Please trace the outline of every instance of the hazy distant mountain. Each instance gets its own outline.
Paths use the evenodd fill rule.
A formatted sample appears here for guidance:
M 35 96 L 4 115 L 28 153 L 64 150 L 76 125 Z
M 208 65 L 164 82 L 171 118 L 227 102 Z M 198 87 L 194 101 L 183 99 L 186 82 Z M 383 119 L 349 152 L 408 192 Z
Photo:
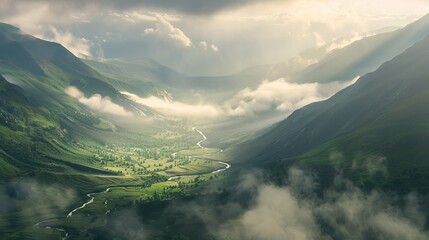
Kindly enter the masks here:
M 366 35 L 376 35 L 358 40 L 348 45 L 354 38 L 339 39 L 326 45 L 305 51 L 299 56 L 283 63 L 250 67 L 234 75 L 205 77 L 191 76 L 177 72 L 150 59 L 145 59 L 135 62 L 131 62 L 117 59 L 100 61 L 84 60 L 89 65 L 105 75 L 126 83 L 116 88 L 137 94 L 143 97 L 152 95 L 163 98 L 169 98 L 193 104 L 196 98 L 203 102 L 217 104 L 226 102 L 235 97 L 238 92 L 244 89 L 256 89 L 266 80 L 272 81 L 283 77 L 288 81 L 299 83 L 326 83 L 336 81 L 348 81 L 374 70 L 382 64 L 402 52 L 429 33 L 429 15 L 402 29 L 391 32 L 394 28 L 388 28 L 368 33 Z M 277 111 L 274 107 L 273 110 L 255 114 L 246 118 L 233 118 L 215 122 L 208 127 L 212 129 L 214 135 L 225 136 L 233 130 L 236 134 L 241 135 L 246 132 L 259 130 L 270 125 L 287 116 L 288 112 Z M 219 138 L 218 144 L 226 139 Z M 210 137 L 214 142 L 216 137 Z
M 250 143 L 244 147 L 245 159 L 262 163 L 272 162 L 287 158 L 283 163 L 297 162 L 327 166 L 332 168 L 341 168 L 357 181 L 375 184 L 395 184 L 400 178 L 401 186 L 397 185 L 397 189 L 405 186 L 422 190 L 428 190 L 429 148 L 428 142 L 423 139 L 429 139 L 429 129 L 427 123 L 429 119 L 429 109 L 426 105 L 429 101 L 429 36 L 390 61 L 382 65 L 378 70 L 363 77 L 355 84 L 338 93 L 326 101 L 311 104 L 301 109 L 296 111 L 266 134 Z
M 189 76 L 185 74 L 177 72 L 165 66 L 150 59 L 143 59 L 132 62 L 128 60 L 114 59 L 105 59 L 103 60 L 82 60 L 88 65 L 105 75 L 114 79 L 117 79 L 127 84 L 116 88 L 137 94 L 143 97 L 149 95 L 164 97 L 164 90 L 173 94 L 176 98 L 185 100 L 189 97 L 194 100 L 188 93 L 195 91 L 203 92 L 207 100 L 223 100 L 233 95 L 237 92 L 247 87 L 256 87 L 264 79 L 254 73 L 246 73 L 226 76 L 204 77 L 205 76 L 197 77 Z
M 186 76 L 158 63 L 150 59 L 144 59 L 134 62 L 130 62 L 125 60 L 115 59 L 91 60 L 86 59 L 81 60 L 104 75 L 113 79 L 117 79 L 123 84 L 115 86 L 122 91 L 132 92 L 143 97 L 152 95 L 164 97 L 162 95 L 165 89 L 182 88 L 187 85 L 185 83 Z
M 334 51 L 325 58 L 319 62 L 310 66 L 292 78 L 292 81 L 301 83 L 310 82 L 319 82 L 346 81 L 375 70 L 383 63 L 393 58 L 418 41 L 422 40 L 425 36 L 429 34 L 429 15 L 427 15 L 417 21 L 412 23 L 401 29 L 391 32 L 383 33 L 373 36 L 364 38 L 345 47 Z
M 197 90 L 205 93 L 209 98 L 217 101 L 226 99 L 244 88 L 255 88 L 265 80 L 273 81 L 280 78 L 284 78 L 291 82 L 304 83 L 314 82 L 323 83 L 337 81 L 348 81 L 377 69 L 381 64 L 399 54 L 429 33 L 429 15 L 399 30 L 394 27 L 381 29 L 363 34 L 368 36 L 354 42 L 352 36 L 337 40 L 322 46 L 307 50 L 298 56 L 282 63 L 248 67 L 235 74 L 220 76 L 190 76 L 177 72 L 150 59 L 145 59 L 135 62 L 120 60 L 108 60 L 100 61 L 84 60 L 87 64 L 106 75 L 115 79 L 123 79 L 136 94 L 147 95 L 156 94 L 160 87 L 178 95 L 184 90 Z

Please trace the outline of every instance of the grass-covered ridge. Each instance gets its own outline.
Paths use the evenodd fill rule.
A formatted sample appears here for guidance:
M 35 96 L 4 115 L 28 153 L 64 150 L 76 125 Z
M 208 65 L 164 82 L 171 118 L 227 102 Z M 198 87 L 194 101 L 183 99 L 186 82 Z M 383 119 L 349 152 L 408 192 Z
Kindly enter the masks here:
M 429 62 L 429 54 L 428 50 L 429 38 L 426 38 L 392 60 L 386 63 L 376 71 L 363 77 L 355 84 L 342 91 L 325 101 L 309 105 L 299 110 L 256 142 L 265 147 L 258 158 L 263 158 L 267 163 L 282 159 L 286 159 L 270 166 L 275 173 L 278 169 L 274 167 L 278 163 L 288 165 L 296 163 L 309 167 L 321 173 L 322 178 L 333 180 L 334 175 L 339 171 L 358 184 L 369 188 L 380 187 L 402 192 L 413 190 L 424 193 L 428 192 L 428 180 L 429 154 L 427 140 L 429 132 L 428 124 L 429 112 L 426 104 L 429 100 L 429 72 L 427 66 Z M 278 172 L 274 174 L 280 176 L 285 173 Z M 268 143 L 261 141 L 268 139 Z

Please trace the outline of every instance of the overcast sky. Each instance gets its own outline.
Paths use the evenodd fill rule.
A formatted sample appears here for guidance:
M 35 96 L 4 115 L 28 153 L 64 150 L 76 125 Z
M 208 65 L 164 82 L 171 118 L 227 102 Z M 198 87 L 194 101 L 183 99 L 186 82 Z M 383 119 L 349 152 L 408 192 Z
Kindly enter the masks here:
M 305 49 L 330 42 L 341 37 L 348 36 L 355 38 L 366 32 L 390 26 L 404 26 L 429 12 L 429 4 L 424 0 L 391 0 L 387 1 L 373 0 L 208 0 L 98 0 L 91 1 L 78 0 L 0 0 L 0 21 L 16 25 L 26 32 L 42 38 L 59 42 L 77 55 L 95 58 L 123 58 L 136 59 L 148 57 L 182 72 L 192 75 L 221 75 L 236 72 L 248 66 L 286 61 Z

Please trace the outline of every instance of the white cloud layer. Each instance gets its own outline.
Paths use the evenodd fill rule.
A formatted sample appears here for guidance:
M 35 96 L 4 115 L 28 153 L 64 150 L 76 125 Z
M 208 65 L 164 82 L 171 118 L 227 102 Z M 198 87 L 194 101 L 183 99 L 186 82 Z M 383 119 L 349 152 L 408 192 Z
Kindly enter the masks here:
M 273 81 L 265 81 L 255 89 L 244 89 L 234 96 L 232 100 L 228 102 L 228 106 L 227 111 L 229 115 L 236 116 L 251 116 L 261 112 L 270 111 L 274 110 L 284 112 L 290 113 L 295 110 L 313 102 L 320 101 L 328 98 L 340 90 L 354 83 L 359 78 L 357 77 L 351 81 L 341 82 L 336 82 L 323 84 L 317 83 L 311 83 L 301 84 L 288 82 L 284 79 L 280 79 Z
M 48 183 L 38 181 L 37 179 L 24 178 L 22 179 L 15 179 L 8 182 L 0 184 L 0 215 L 4 216 L 12 213 L 16 214 L 18 209 L 21 216 L 22 217 L 16 218 L 16 224 L 28 225 L 28 219 L 37 216 L 50 216 L 51 218 L 60 217 L 64 211 L 69 209 L 80 199 L 75 191 L 65 186 L 56 184 L 46 184 Z
M 127 92 L 120 92 L 131 100 L 142 105 L 148 106 L 165 115 L 170 116 L 184 118 L 212 118 L 217 117 L 221 115 L 221 110 L 217 107 L 212 105 L 202 104 L 197 104 L 193 105 L 175 101 L 171 101 L 152 96 L 147 98 L 142 98 L 134 94 Z
M 367 194 L 340 177 L 336 177 L 336 186 L 324 192 L 324 196 L 319 198 L 315 193 L 317 182 L 312 176 L 296 168 L 291 168 L 289 172 L 288 186 L 278 187 L 267 184 L 256 185 L 258 193 L 255 204 L 239 218 L 221 225 L 220 239 L 226 238 L 237 239 L 275 239 L 323 240 L 340 239 L 370 239 L 393 240 L 423 240 L 429 238 L 429 234 L 424 228 L 426 219 L 420 208 L 418 196 L 411 193 L 404 198 L 405 206 L 400 208 L 392 203 L 392 198 L 387 194 L 375 191 Z
M 70 96 L 78 100 L 82 104 L 95 111 L 108 114 L 120 116 L 129 117 L 133 115 L 132 113 L 128 112 L 121 106 L 112 102 L 110 98 L 107 96 L 104 97 L 99 94 L 95 94 L 89 98 L 86 98 L 80 90 L 72 86 L 65 89 L 65 93 Z
M 314 83 L 302 84 L 294 83 L 290 83 L 283 79 L 279 79 L 274 81 L 265 81 L 259 85 L 256 89 L 245 89 L 239 92 L 231 99 L 219 105 L 205 104 L 188 104 L 176 101 L 170 101 L 153 96 L 145 98 L 142 98 L 134 94 L 127 92 L 121 92 L 131 100 L 142 105 L 149 107 L 165 115 L 183 118 L 220 118 L 243 117 L 251 117 L 263 113 L 273 113 L 290 114 L 295 110 L 313 102 L 323 100 L 328 98 L 340 90 L 354 83 L 358 78 L 344 82 L 336 82 L 324 84 Z
M 257 239 L 298 239 L 302 240 L 315 239 L 316 234 L 313 229 L 317 229 L 313 214 L 310 208 L 305 204 L 300 203 L 298 199 L 294 197 L 290 191 L 269 186 L 262 186 L 259 191 L 258 204 L 256 207 L 245 213 L 241 220 L 247 232 L 247 239 L 250 239 L 252 235 Z M 261 219 L 261 221 L 254 221 L 257 219 Z

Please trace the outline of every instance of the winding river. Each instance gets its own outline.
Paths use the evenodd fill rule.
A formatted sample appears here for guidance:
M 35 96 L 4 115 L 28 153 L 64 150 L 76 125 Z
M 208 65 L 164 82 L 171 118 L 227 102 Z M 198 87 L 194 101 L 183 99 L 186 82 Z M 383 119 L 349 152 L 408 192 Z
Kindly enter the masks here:
M 207 149 L 200 144 L 208 139 L 207 138 L 203 132 L 199 130 L 194 127 L 193 126 L 192 130 L 196 131 L 204 138 L 196 144 L 196 145 L 202 149 Z M 227 163 L 219 161 L 216 163 L 218 163 L 225 166 L 225 167 L 219 169 L 211 172 L 209 173 L 214 174 L 219 173 L 228 169 L 231 168 L 231 165 Z M 181 176 L 186 176 L 184 175 L 178 175 L 169 178 L 168 181 L 176 180 L 177 179 Z M 223 149 L 221 149 L 220 152 L 223 152 Z M 176 154 L 178 153 L 174 153 L 174 157 Z
M 67 218 L 71 217 L 75 212 L 86 207 L 88 205 L 94 202 L 95 198 L 93 195 L 95 194 L 106 193 L 110 191 L 111 189 L 110 187 L 105 190 L 101 192 L 90 193 L 86 195 L 86 196 L 91 199 L 89 200 L 82 205 L 70 211 L 66 217 Z M 48 226 L 44 226 L 45 229 L 54 229 L 60 232 L 65 236 L 60 239 L 64 240 L 67 239 L 68 235 L 69 235 L 67 231 L 66 230 L 62 228 L 53 227 L 46 225 Z M 36 225 L 34 226 L 43 227 L 39 225 L 44 225 L 45 221 L 46 222 L 57 220 L 58 219 L 51 219 L 47 220 L 44 220 L 39 222 L 35 224 Z
M 95 199 L 94 195 L 99 194 L 106 193 L 110 191 L 112 187 L 109 187 L 103 191 L 99 192 L 89 193 L 86 195 L 89 199 L 88 201 L 84 203 L 80 206 L 72 210 L 67 214 L 66 218 L 72 217 L 74 213 L 84 208 L 93 203 Z M 68 232 L 65 229 L 48 226 L 43 226 L 44 228 L 49 229 L 54 229 L 62 233 L 63 237 L 60 239 L 65 240 L 69 236 Z M 204 138 L 196 144 L 196 145 L 202 149 L 207 149 L 200 144 L 207 140 L 207 138 L 202 131 L 199 130 L 195 128 L 191 128 L 197 132 Z M 231 166 L 231 165 L 227 163 L 219 161 L 218 163 L 223 165 L 225 166 L 217 170 L 211 172 L 209 173 L 215 174 L 226 170 L 232 167 Z M 35 224 L 36 226 L 41 227 L 43 227 L 39 225 L 44 225 L 43 223 L 56 220 L 57 219 L 51 219 L 47 220 L 44 220 L 39 222 Z M 168 181 L 171 181 L 179 178 L 181 176 L 173 176 L 168 179 Z M 175 155 L 178 153 L 175 153 L 171 155 Z M 221 153 L 224 150 L 220 150 Z M 106 205 L 107 203 L 107 199 L 105 203 Z M 107 210 L 106 214 L 109 212 Z
M 200 144 L 208 139 L 207 138 L 202 131 L 199 130 L 194 127 L 195 128 L 191 128 L 194 130 L 198 132 L 203 138 L 202 140 L 197 143 L 197 146 L 201 148 L 202 149 L 207 149 Z
M 79 210 L 84 208 L 88 205 L 94 202 L 95 197 L 93 196 L 94 194 L 105 193 L 109 192 L 111 188 L 110 187 L 105 190 L 101 192 L 95 193 L 91 193 L 87 194 L 87 197 L 91 199 L 90 200 L 86 202 L 82 205 L 81 206 L 74 209 L 68 213 L 67 218 L 71 217 L 73 214 L 74 213 Z

